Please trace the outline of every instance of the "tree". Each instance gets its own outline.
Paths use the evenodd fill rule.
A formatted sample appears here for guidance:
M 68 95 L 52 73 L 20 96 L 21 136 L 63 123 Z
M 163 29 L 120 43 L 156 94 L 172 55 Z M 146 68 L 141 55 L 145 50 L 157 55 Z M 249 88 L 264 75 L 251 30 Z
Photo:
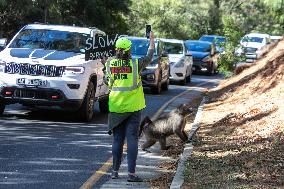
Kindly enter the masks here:
M 128 21 L 126 22 L 132 27 L 129 27 L 129 34 L 137 36 L 144 36 L 145 32 L 145 24 L 151 24 L 153 29 L 155 32 L 156 36 L 168 38 L 175 38 L 186 39 L 190 37 L 189 16 L 186 11 L 188 2 L 185 0 L 178 0 L 174 1 L 168 0 L 146 0 L 142 1 L 133 1 L 132 3 L 130 15 L 127 17 Z
M 31 0 L 0 0 L 0 30 L 2 30 L 4 37 L 12 37 L 19 29 L 20 28 L 27 23 L 37 21 L 38 17 L 39 14 L 40 16 L 40 10 L 37 6 L 36 8 L 37 1 Z
M 125 22 L 125 18 L 129 11 L 129 7 L 131 4 L 131 0 L 118 0 L 114 1 L 110 0 L 42 0 L 0 0 L 0 27 L 5 37 L 11 37 L 23 26 L 35 22 L 39 22 L 43 23 L 47 22 L 51 24 L 60 24 L 84 26 L 94 26 L 107 32 L 108 33 L 127 33 L 128 26 Z

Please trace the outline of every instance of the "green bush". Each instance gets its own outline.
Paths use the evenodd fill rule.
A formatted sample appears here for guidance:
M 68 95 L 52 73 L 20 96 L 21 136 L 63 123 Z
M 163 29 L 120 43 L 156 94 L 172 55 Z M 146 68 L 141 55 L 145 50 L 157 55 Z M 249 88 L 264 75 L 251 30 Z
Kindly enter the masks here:
M 236 63 L 244 59 L 242 58 L 244 57 L 239 57 L 235 55 L 235 51 L 239 44 L 240 39 L 243 35 L 242 31 L 235 23 L 232 17 L 226 16 L 225 15 L 222 19 L 223 25 L 224 26 L 223 31 L 225 38 L 226 36 L 227 42 L 224 44 L 225 50 L 224 52 L 220 54 L 220 56 L 218 60 L 219 70 L 221 73 L 225 73 L 226 76 L 231 75 L 230 72 L 232 73 L 234 69 Z

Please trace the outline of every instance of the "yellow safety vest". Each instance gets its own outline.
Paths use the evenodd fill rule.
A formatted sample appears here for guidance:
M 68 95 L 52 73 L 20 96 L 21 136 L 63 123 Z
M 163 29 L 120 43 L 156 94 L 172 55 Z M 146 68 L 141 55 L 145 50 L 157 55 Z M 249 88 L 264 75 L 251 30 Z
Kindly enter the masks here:
M 109 79 L 108 84 L 111 91 L 109 95 L 109 112 L 121 113 L 132 112 L 138 111 L 146 107 L 142 84 L 141 79 L 138 68 L 138 59 L 134 62 L 130 59 L 128 62 L 124 60 L 118 59 L 113 59 L 106 63 L 106 72 Z

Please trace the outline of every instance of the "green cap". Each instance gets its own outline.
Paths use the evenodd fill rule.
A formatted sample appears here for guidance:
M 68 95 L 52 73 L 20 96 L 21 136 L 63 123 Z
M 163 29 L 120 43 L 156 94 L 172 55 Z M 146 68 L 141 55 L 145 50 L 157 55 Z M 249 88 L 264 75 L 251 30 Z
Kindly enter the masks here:
M 122 50 L 126 51 L 130 50 L 132 43 L 130 40 L 124 37 L 120 38 L 116 41 L 115 47 L 118 49 L 124 49 Z

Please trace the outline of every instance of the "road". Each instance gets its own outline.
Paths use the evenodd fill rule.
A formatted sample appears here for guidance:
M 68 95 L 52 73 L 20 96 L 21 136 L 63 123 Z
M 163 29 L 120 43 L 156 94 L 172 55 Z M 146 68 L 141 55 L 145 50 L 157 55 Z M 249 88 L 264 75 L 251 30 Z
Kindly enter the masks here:
M 0 121 L 0 189 L 77 189 L 97 170 L 111 157 L 111 147 L 112 137 L 107 134 L 107 115 L 100 113 L 96 107 L 93 121 L 87 124 L 78 122 L 70 116 L 70 113 L 66 113 L 56 110 L 42 110 L 28 109 L 19 105 L 9 105 L 6 110 Z M 195 76 L 192 78 L 192 82 L 186 86 L 170 85 L 169 91 L 165 91 L 160 95 L 156 95 L 146 94 L 147 107 L 142 114 L 152 116 L 158 111 L 160 107 L 172 98 L 194 86 L 201 85 L 208 87 L 213 87 L 220 80 L 221 76 Z M 94 186 L 96 189 L 110 177 L 104 176 Z

